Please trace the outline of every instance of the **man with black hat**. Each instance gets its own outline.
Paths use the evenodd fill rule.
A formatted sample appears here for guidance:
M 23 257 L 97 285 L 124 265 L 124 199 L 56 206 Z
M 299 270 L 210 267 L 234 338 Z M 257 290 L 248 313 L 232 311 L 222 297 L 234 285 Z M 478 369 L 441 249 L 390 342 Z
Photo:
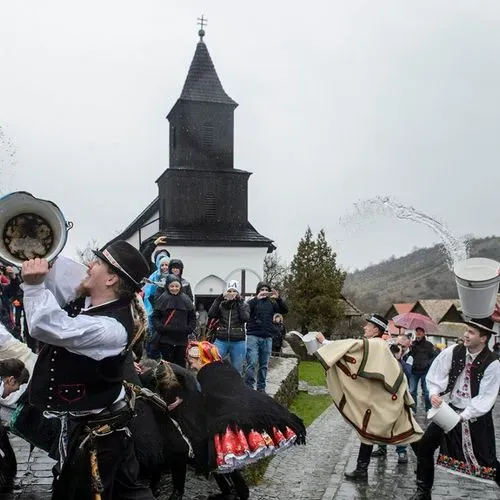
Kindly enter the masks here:
M 492 409 L 497 399 L 500 383 L 500 363 L 487 346 L 493 332 L 493 321 L 490 317 L 480 319 L 464 319 L 467 328 L 464 334 L 464 345 L 453 345 L 443 350 L 436 358 L 430 368 L 426 378 L 432 406 L 436 408 L 445 402 L 459 415 L 460 421 L 448 434 L 436 424 L 431 422 L 417 446 L 418 463 L 417 470 L 417 491 L 411 498 L 415 500 L 430 500 L 434 478 L 434 451 L 441 446 L 437 463 L 453 472 L 481 479 L 496 481 L 500 487 L 500 467 L 496 456 Z
M 357 465 L 355 469 L 351 472 L 345 473 L 345 477 L 350 480 L 359 480 L 357 479 L 365 480 L 367 477 L 367 471 L 372 453 L 373 449 L 373 445 L 362 443 L 361 442 L 358 454 Z M 378 314 L 373 314 L 366 318 L 366 322 L 364 326 L 364 337 L 368 339 L 379 338 L 381 339 L 387 329 L 388 324 L 386 319 L 382 316 Z
M 363 421 L 360 426 L 356 425 L 350 416 L 345 416 L 354 426 L 362 438 L 357 459 L 357 466 L 353 471 L 344 473 L 348 480 L 359 481 L 366 481 L 368 476 L 368 468 L 372 454 L 374 442 L 400 445 L 400 453 L 405 449 L 403 440 L 393 443 L 385 436 L 375 436 L 367 425 L 377 419 L 385 419 L 387 415 L 371 410 L 370 405 L 366 405 L 367 398 L 377 398 L 376 385 L 388 385 L 387 380 L 389 373 L 396 378 L 398 386 L 402 386 L 404 376 L 400 365 L 389 350 L 389 346 L 382 338 L 387 329 L 387 320 L 379 314 L 372 314 L 365 319 L 364 332 L 364 339 L 370 340 L 370 343 L 364 342 L 365 346 L 361 364 L 365 366 L 368 356 L 379 356 L 370 370 L 365 371 L 359 367 L 357 374 L 354 370 L 349 376 L 353 381 L 372 380 L 375 386 L 370 386 L 371 392 L 362 392 L 362 387 L 355 391 L 353 398 L 356 402 L 357 413 L 356 417 Z M 335 344 L 335 341 L 327 341 L 321 333 L 315 336 L 321 345 Z M 345 390 L 342 397 L 343 402 L 338 405 L 342 415 L 349 392 Z M 352 352 L 348 352 L 344 358 L 354 365 L 358 366 L 355 359 L 351 357 Z M 411 423 L 410 427 L 415 427 L 415 432 L 408 431 L 408 437 L 418 435 L 419 427 Z M 395 404 L 402 404 L 404 397 L 399 400 L 396 396 L 396 388 L 394 388 L 393 400 Z M 317 355 L 321 362 L 326 353 L 320 351 Z M 369 407 L 364 414 L 359 412 L 365 406 Z M 409 396 L 406 383 L 406 388 L 402 392 Z M 404 410 L 401 406 L 400 418 L 404 414 Z M 378 354 L 374 355 L 375 350 L 378 349 Z M 340 356 L 334 356 L 335 360 Z M 412 440 L 419 437 L 411 437 Z M 383 380 L 383 384 L 378 383 Z
M 149 488 L 138 480 L 139 469 L 128 427 L 134 412 L 123 385 L 124 369 L 130 349 L 145 327 L 146 318 L 136 294 L 149 270 L 148 264 L 139 252 L 126 241 L 116 241 L 101 251 L 95 251 L 96 260 L 90 263 L 87 275 L 79 289 L 87 296 L 84 308 L 73 318 L 60 307 L 54 296 L 44 285 L 44 280 L 49 271 L 49 263 L 45 260 L 37 259 L 26 261 L 22 269 L 25 308 L 28 325 L 32 336 L 45 344 L 36 362 L 29 392 L 30 402 L 49 418 L 59 418 L 61 422 L 59 476 L 54 482 L 52 499 L 88 499 L 100 496 L 104 500 L 121 498 L 147 500 L 154 498 Z

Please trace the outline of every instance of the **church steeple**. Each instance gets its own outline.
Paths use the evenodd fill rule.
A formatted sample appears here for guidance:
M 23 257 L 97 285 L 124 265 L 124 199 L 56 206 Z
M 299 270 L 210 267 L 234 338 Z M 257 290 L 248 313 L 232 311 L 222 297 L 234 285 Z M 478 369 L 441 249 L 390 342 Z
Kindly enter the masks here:
M 199 31 L 200 40 L 197 44 L 194 56 L 180 96 L 167 117 L 170 123 L 170 168 L 182 168 L 187 167 L 201 169 L 232 169 L 234 152 L 234 110 L 238 105 L 225 91 L 218 76 L 204 40 L 205 33 L 204 26 L 204 21 L 202 17 L 202 27 Z
M 206 20 L 203 16 L 198 20 L 201 27 L 198 33 L 200 40 L 197 45 L 196 49 L 180 98 L 181 100 L 207 102 L 226 104 L 236 107 L 237 103 L 227 95 L 223 88 L 214 66 L 206 45 L 204 42 Z
M 170 125 L 170 165 L 157 181 L 159 192 L 159 228 L 166 233 L 170 242 L 195 242 L 200 245 L 216 245 L 270 246 L 272 241 L 258 233 L 248 221 L 248 180 L 251 173 L 234 168 L 234 111 L 238 105 L 225 91 L 218 76 L 204 40 L 206 20 L 202 17 L 197 46 L 180 96 L 167 117 Z

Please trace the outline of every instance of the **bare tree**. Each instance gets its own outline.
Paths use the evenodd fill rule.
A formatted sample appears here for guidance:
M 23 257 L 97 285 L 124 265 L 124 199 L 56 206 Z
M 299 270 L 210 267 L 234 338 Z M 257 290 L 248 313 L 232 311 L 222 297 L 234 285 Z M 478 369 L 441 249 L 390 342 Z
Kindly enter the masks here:
M 97 240 L 93 238 L 89 241 L 84 249 L 76 248 L 76 252 L 78 260 L 84 265 L 88 265 L 95 257 L 93 251 L 99 247 Z
M 286 264 L 277 253 L 266 254 L 266 256 L 264 259 L 264 281 L 269 284 L 272 288 L 276 288 L 278 290 L 283 291 L 285 279 L 287 275 L 289 270 Z

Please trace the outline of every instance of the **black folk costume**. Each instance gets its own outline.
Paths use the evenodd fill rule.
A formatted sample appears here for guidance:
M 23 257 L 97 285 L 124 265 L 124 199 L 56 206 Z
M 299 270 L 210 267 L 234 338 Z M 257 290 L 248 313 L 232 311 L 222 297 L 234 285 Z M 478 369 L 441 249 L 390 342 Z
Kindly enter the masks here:
M 207 342 L 193 342 L 188 345 L 188 357 L 201 357 L 205 364 L 198 372 L 197 377 L 201 389 L 207 421 L 209 466 L 212 471 L 225 473 L 244 468 L 249 464 L 271 455 L 294 444 L 305 444 L 306 430 L 301 419 L 276 402 L 273 398 L 262 392 L 256 391 L 248 387 L 235 368 L 227 362 L 222 362 L 215 347 Z M 217 354 L 210 359 L 212 350 Z
M 440 353 L 433 363 L 427 375 L 427 382 L 430 394 L 440 395 L 461 417 L 461 421 L 450 431 L 446 433 L 434 423 L 430 424 L 418 445 L 418 458 L 417 479 L 418 491 L 415 498 L 430 498 L 434 477 L 434 451 L 440 447 L 437 464 L 450 472 L 478 480 L 495 481 L 500 485 L 500 469 L 496 455 L 495 436 L 492 415 L 492 409 L 497 399 L 500 383 L 500 363 L 487 346 L 480 353 L 471 354 L 465 346 L 454 345 L 447 348 Z M 470 326 L 482 328 L 481 324 L 475 323 L 484 320 L 473 320 Z
M 133 409 L 123 385 L 124 372 L 133 336 L 134 324 L 130 301 L 114 300 L 96 307 L 88 307 L 73 318 L 60 307 L 52 293 L 42 285 L 24 285 L 25 309 L 31 335 L 45 344 L 35 366 L 29 394 L 30 402 L 48 418 L 57 418 L 62 422 L 59 443 L 59 476 L 54 482 L 52 500 L 90 500 L 100 495 L 101 500 L 130 499 L 150 500 L 154 498 L 148 486 L 138 481 L 139 468 L 128 426 L 133 416 Z M 148 267 L 142 256 L 130 245 L 122 240 L 95 254 L 128 282 L 138 289 L 142 277 L 148 273 Z

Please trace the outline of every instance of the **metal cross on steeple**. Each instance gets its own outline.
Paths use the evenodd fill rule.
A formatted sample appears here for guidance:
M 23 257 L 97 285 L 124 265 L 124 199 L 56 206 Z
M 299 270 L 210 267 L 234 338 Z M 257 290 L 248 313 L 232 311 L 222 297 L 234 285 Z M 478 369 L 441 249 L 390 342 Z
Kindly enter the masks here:
M 200 29 L 198 33 L 200 37 L 200 41 L 203 41 L 203 37 L 205 36 L 205 31 L 204 29 L 207 24 L 207 21 L 209 21 L 205 18 L 204 17 L 203 13 L 202 16 L 199 18 L 197 20 L 200 27 Z

